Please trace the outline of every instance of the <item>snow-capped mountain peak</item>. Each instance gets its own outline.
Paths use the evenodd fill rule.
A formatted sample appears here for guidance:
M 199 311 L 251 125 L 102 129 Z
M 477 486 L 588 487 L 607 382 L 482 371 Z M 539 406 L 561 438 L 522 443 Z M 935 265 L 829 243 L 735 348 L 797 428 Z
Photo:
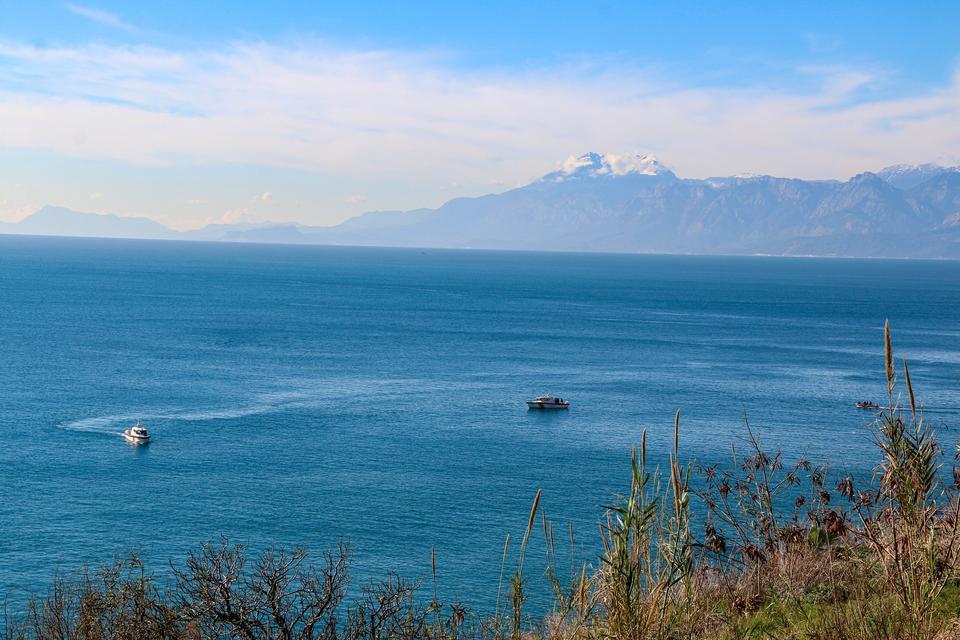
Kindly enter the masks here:
M 564 161 L 556 173 L 561 173 L 567 175 L 572 175 L 578 173 L 587 173 L 595 175 L 609 172 L 609 166 L 606 164 L 602 155 L 594 152 L 589 152 L 578 156 L 571 156 Z
M 604 176 L 620 176 L 629 174 L 654 176 L 675 175 L 652 154 L 602 154 L 591 152 L 577 156 L 571 156 L 562 163 L 558 170 L 544 176 L 542 180 L 552 182 L 562 182 L 569 179 Z
M 908 189 L 945 173 L 960 171 L 960 166 L 944 166 L 932 163 L 922 164 L 900 164 L 889 166 L 877 173 L 886 182 L 898 188 Z

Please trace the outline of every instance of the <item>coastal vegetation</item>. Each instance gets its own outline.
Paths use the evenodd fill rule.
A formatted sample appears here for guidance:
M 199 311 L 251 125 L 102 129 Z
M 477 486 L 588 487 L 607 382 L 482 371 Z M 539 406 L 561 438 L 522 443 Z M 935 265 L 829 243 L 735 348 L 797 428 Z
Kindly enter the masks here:
M 603 509 L 597 553 L 574 567 L 560 560 L 563 545 L 574 547 L 573 531 L 561 533 L 541 507 L 537 492 L 519 540 L 506 539 L 500 563 L 500 582 L 493 611 L 474 610 L 464 603 L 442 601 L 436 587 L 437 564 L 434 558 L 426 581 L 391 576 L 356 590 L 349 585 L 349 549 L 346 543 L 315 557 L 303 549 L 271 548 L 258 555 L 225 540 L 205 544 L 172 567 L 172 579 L 162 579 L 135 556 L 55 581 L 47 594 L 35 597 L 23 612 L 5 614 L 2 640 L 172 639 L 193 638 L 372 640 L 433 638 L 511 640 L 735 638 L 900 639 L 960 638 L 960 475 L 953 448 L 942 444 L 915 397 L 907 361 L 895 362 L 888 327 L 885 332 L 886 401 L 873 426 L 879 460 L 872 478 L 839 477 L 810 460 L 786 461 L 781 454 L 767 451 L 748 423 L 746 451 L 733 450 L 728 466 L 703 468 L 685 461 L 679 446 L 680 412 L 675 416 L 673 446 L 664 469 L 650 464 L 645 434 L 631 455 L 627 489 Z M 547 613 L 530 612 L 531 581 L 543 579 L 553 596 Z M 530 542 L 541 535 L 546 552 L 546 571 L 537 576 L 525 561 Z

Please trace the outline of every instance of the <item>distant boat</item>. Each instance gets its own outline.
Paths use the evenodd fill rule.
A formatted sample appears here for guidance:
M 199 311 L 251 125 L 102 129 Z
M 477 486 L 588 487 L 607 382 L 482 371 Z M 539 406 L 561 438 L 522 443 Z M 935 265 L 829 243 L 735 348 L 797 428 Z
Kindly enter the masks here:
M 135 425 L 123 432 L 125 439 L 133 444 L 145 444 L 149 443 L 151 437 L 146 428 L 142 426 L 139 419 L 138 419 Z
M 547 394 L 536 397 L 532 400 L 528 400 L 527 403 L 529 409 L 538 409 L 542 410 L 549 409 L 568 409 L 570 404 L 567 400 Z
M 876 403 L 869 401 L 856 401 L 856 408 L 867 409 L 879 409 L 880 405 Z

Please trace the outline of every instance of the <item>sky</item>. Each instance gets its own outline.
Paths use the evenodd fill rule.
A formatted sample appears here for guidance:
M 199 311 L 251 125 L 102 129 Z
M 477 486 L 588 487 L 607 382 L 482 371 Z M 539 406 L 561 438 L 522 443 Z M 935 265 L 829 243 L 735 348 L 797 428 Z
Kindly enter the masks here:
M 92 212 L 147 216 L 181 230 L 216 223 L 275 221 L 330 225 L 365 211 L 435 207 L 452 198 L 502 191 L 531 182 L 581 152 L 652 153 L 683 178 L 756 173 L 815 179 L 841 179 L 896 163 L 960 164 L 960 3 L 954 2 L 610 2 L 406 2 L 162 2 L 0 0 L 0 221 L 19 220 L 47 203 Z

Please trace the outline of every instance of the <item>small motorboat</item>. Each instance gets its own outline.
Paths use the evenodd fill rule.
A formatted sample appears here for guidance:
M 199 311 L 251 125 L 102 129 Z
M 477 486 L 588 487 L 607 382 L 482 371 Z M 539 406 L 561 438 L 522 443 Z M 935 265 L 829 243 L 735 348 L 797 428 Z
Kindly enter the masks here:
M 867 409 L 879 409 L 880 405 L 876 403 L 869 401 L 856 401 L 856 408 Z
M 568 409 L 570 405 L 569 401 L 562 399 L 564 398 L 555 397 L 549 394 L 536 397 L 532 400 L 528 400 L 527 403 L 529 409 L 537 409 L 541 410 L 552 409 Z
M 146 444 L 150 442 L 151 436 L 145 427 L 143 427 L 139 419 L 138 419 L 135 425 L 126 430 L 123 431 L 124 438 L 129 442 L 133 444 Z

